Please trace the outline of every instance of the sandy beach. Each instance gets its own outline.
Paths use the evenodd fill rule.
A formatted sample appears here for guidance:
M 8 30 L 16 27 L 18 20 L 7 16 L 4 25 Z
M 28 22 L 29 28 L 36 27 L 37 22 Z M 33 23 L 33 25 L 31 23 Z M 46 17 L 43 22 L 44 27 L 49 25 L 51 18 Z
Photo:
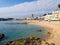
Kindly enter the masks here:
M 50 31 L 51 33 L 50 37 L 47 41 L 50 43 L 55 43 L 55 45 L 60 45 L 60 21 L 44 21 L 32 20 L 27 20 L 26 21 L 30 23 L 28 24 L 30 24 L 36 25 L 44 27 Z

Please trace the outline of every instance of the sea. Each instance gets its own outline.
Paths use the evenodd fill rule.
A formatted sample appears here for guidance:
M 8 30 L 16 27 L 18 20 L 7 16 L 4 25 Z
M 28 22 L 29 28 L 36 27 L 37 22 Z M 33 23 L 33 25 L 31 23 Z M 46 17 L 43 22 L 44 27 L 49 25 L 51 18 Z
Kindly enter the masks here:
M 0 45 L 1 45 L 6 42 L 11 41 L 17 40 L 20 39 L 27 38 L 33 36 L 34 37 L 38 37 L 44 39 L 48 39 L 49 36 L 45 33 L 49 30 L 47 30 L 43 27 L 29 24 L 22 24 L 17 22 L 22 22 L 20 21 L 0 21 L 0 33 L 2 33 L 6 36 L 1 40 L 0 41 Z

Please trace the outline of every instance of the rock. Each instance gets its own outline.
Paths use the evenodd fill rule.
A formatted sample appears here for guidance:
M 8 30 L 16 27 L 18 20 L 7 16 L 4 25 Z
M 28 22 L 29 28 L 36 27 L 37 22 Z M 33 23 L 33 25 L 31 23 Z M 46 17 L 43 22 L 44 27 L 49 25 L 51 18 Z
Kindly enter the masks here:
M 51 35 L 51 32 L 47 32 L 47 34 Z
M 51 45 L 55 45 L 55 43 L 51 43 Z
M 34 40 L 36 38 L 31 36 L 30 39 L 30 40 Z
M 32 37 L 32 36 L 28 38 L 27 39 L 14 41 L 10 41 L 4 44 L 5 45 L 54 45 L 56 44 L 52 43 L 51 44 L 45 40 L 40 38 Z
M 0 40 L 4 38 L 4 34 L 1 34 L 0 32 Z
M 37 32 L 42 32 L 42 30 L 37 30 Z
M 9 41 L 5 43 L 3 44 L 5 45 L 9 45 L 14 41 Z

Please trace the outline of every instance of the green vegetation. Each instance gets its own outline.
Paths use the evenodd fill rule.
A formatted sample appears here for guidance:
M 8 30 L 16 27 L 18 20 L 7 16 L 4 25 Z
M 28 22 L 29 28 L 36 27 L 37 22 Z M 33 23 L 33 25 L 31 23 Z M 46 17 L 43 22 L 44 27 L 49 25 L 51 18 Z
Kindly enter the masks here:
M 60 4 L 58 4 L 58 8 L 60 9 Z

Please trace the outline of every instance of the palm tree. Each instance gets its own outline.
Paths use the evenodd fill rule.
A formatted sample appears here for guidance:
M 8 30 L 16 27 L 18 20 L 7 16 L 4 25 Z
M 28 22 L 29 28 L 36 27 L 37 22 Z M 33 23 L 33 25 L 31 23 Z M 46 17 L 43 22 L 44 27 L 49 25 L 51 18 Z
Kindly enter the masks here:
M 60 9 L 60 4 L 58 4 L 58 8 Z

